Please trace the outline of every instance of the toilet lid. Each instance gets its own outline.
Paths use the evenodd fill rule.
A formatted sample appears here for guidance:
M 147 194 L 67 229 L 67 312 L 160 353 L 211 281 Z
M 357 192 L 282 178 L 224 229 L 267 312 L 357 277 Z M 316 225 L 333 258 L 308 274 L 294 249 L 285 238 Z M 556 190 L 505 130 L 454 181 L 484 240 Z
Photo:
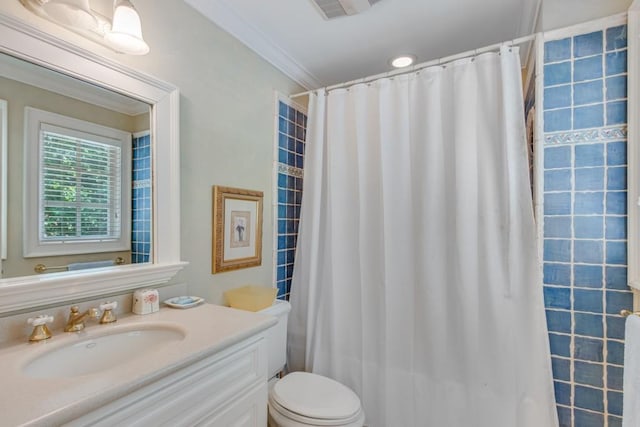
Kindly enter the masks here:
M 360 412 L 360 401 L 358 397 L 351 389 L 332 379 L 318 375 L 304 372 L 295 372 L 285 376 L 274 385 L 270 397 L 281 406 L 292 412 L 308 418 L 331 420 L 340 420 L 350 418 Z

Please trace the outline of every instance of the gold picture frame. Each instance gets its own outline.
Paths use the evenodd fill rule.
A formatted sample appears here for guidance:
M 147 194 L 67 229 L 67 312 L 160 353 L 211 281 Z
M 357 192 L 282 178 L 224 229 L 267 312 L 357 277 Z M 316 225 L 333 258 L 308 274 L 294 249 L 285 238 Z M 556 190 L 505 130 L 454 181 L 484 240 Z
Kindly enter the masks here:
M 263 192 L 220 186 L 213 186 L 213 227 L 212 250 L 212 274 L 261 265 L 262 257 L 262 227 L 263 205 Z

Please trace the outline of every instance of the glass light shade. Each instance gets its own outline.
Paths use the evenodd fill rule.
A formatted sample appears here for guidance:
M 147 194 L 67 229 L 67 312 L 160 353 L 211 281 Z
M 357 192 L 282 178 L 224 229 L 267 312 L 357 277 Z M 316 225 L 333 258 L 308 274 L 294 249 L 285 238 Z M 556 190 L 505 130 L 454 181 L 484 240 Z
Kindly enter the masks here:
M 132 4 L 127 0 L 117 0 L 115 6 L 111 30 L 106 33 L 104 37 L 106 42 L 114 49 L 123 53 L 135 55 L 143 55 L 149 52 L 149 47 L 143 39 L 140 18 Z
M 96 28 L 98 24 L 96 19 L 92 13 L 89 4 L 89 0 L 50 0 L 42 5 L 42 8 L 49 17 L 59 23 L 73 28 L 90 30 Z

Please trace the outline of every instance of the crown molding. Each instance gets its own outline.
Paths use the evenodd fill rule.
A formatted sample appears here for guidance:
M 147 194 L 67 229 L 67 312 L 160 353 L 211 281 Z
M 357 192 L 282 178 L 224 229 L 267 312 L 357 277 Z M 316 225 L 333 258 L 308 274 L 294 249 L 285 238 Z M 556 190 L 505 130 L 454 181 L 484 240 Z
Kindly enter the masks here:
M 260 56 L 303 87 L 308 90 L 315 89 L 324 86 L 316 77 L 296 61 L 285 51 L 271 40 L 266 35 L 243 19 L 227 4 L 226 0 L 207 1 L 195 0 L 184 0 L 188 4 L 224 30 L 236 38 Z

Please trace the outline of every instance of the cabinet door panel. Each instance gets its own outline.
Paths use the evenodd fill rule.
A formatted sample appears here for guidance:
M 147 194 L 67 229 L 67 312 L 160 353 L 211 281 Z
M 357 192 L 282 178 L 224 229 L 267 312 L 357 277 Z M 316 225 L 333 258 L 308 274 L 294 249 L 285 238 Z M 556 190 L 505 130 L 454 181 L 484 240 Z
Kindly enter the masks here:
M 245 401 L 249 391 L 254 392 L 256 387 L 263 385 L 266 390 L 266 352 L 264 339 L 260 337 L 244 341 L 228 349 L 180 370 L 68 423 L 67 426 L 83 426 L 90 425 L 95 427 L 119 425 L 136 426 L 168 426 L 172 427 L 185 426 L 193 426 L 206 419 L 215 419 L 217 415 L 235 406 L 235 402 L 240 400 Z M 250 394 L 261 397 L 266 408 L 266 391 L 264 395 Z M 224 424 L 217 424 L 221 427 L 228 427 Z
M 252 391 L 235 401 L 229 406 L 211 418 L 204 420 L 197 425 L 205 427 L 265 427 L 267 424 L 267 406 L 265 402 L 267 401 L 267 385 L 266 383 L 255 386 Z

